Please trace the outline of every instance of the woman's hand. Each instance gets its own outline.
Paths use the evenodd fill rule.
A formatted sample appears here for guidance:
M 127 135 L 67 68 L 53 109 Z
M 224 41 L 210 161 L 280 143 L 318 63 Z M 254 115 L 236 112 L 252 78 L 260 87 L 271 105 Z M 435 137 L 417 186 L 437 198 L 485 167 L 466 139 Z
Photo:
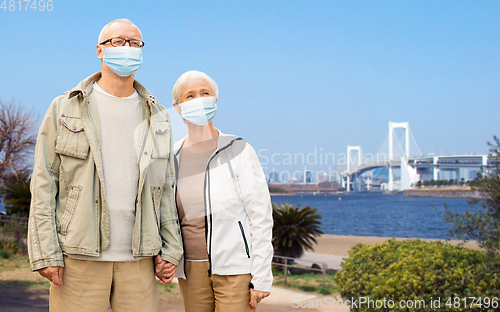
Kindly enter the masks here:
M 256 309 L 258 303 L 263 299 L 269 296 L 270 294 L 270 292 L 258 291 L 259 290 L 250 289 L 250 303 L 249 301 L 250 306 L 254 309 Z
M 173 265 L 173 264 L 162 259 L 160 255 L 155 256 L 155 274 L 158 280 L 158 282 L 164 285 L 169 284 L 171 283 L 174 277 L 175 271 L 176 273 L 177 266 Z

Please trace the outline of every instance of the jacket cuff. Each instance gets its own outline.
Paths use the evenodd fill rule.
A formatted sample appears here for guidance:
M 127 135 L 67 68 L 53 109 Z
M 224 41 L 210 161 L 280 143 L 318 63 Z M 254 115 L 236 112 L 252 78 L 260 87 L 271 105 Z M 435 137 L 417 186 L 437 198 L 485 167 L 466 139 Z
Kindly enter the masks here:
M 175 265 L 176 266 L 178 266 L 180 260 L 173 257 L 162 252 L 161 257 L 162 259 Z
M 271 292 L 271 285 L 261 284 L 257 284 L 253 282 L 252 283 L 254 286 L 254 290 L 266 292 Z
M 64 260 L 60 259 L 50 259 L 46 260 L 39 260 L 31 263 L 31 270 L 33 271 L 37 271 L 44 268 L 50 267 L 54 267 L 58 266 L 60 267 L 64 267 Z

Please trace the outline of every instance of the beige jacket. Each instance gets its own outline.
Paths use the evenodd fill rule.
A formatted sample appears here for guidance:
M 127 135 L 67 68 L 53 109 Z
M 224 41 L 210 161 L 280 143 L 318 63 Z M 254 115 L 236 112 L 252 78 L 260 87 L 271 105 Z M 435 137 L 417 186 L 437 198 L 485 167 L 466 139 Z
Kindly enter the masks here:
M 30 211 L 28 235 L 28 249 L 32 271 L 51 266 L 64 266 L 63 253 L 93 256 L 98 257 L 102 251 L 109 248 L 109 218 L 106 204 L 103 171 L 100 150 L 100 127 L 96 101 L 92 93 L 92 84 L 101 77 L 100 71 L 82 81 L 77 86 L 54 99 L 42 121 L 37 140 L 31 186 L 32 197 Z M 138 128 L 138 167 L 139 171 L 138 196 L 136 200 L 136 217 L 131 245 L 133 256 L 154 256 L 161 253 L 163 259 L 177 265 L 183 253 L 178 217 L 173 196 L 174 170 L 174 161 L 169 114 L 162 104 L 144 87 L 135 80 L 134 87 L 138 92 L 141 103 L 141 122 Z

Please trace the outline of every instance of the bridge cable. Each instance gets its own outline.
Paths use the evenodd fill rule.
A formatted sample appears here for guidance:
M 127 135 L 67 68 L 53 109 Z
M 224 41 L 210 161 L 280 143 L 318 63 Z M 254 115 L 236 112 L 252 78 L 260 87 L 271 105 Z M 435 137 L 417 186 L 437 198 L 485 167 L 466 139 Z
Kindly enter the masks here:
M 394 137 L 395 137 L 399 147 L 402 154 L 403 156 L 405 152 L 404 151 L 400 143 L 399 139 L 396 134 L 394 130 L 393 129 L 393 134 L 395 134 Z
M 420 149 L 414 137 L 412 132 L 410 130 L 410 134 L 413 140 L 413 141 L 415 144 L 419 153 L 420 153 L 420 156 L 423 156 L 423 154 Z

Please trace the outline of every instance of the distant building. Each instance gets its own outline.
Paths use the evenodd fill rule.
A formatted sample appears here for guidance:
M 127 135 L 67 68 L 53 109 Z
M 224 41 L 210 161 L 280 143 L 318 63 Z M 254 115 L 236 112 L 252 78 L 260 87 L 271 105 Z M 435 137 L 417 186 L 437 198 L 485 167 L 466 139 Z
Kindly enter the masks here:
M 319 174 L 318 177 L 318 182 L 322 182 L 327 181 L 328 175 L 327 177 L 327 173 L 321 173 L 323 174 Z
M 478 170 L 473 169 L 469 171 L 469 180 L 473 180 L 478 176 L 476 175 L 482 171 Z
M 304 176 L 303 183 L 310 183 L 314 182 L 312 180 L 312 174 L 311 170 L 304 170 Z
M 274 171 L 269 174 L 269 179 L 271 183 L 278 183 L 280 182 L 280 178 L 278 173 Z

